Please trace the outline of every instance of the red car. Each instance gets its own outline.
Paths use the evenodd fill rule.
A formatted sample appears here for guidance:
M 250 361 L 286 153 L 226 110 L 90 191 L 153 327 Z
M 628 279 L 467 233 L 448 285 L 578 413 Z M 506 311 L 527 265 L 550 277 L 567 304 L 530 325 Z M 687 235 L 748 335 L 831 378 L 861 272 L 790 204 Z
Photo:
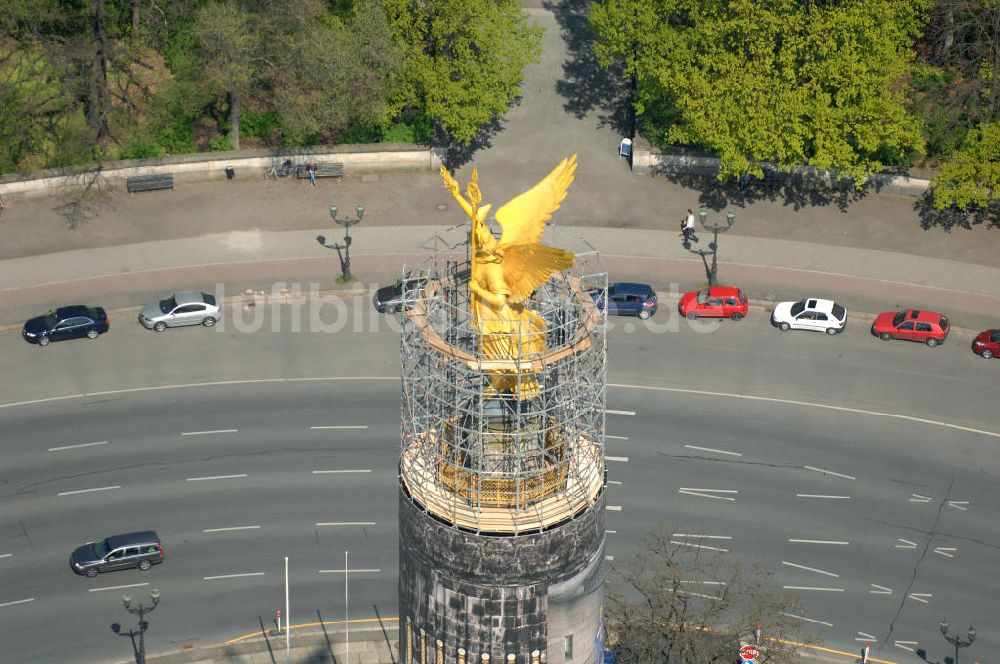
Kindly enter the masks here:
M 990 329 L 982 332 L 976 337 L 972 344 L 972 351 L 987 359 L 1000 356 L 1000 329 Z
M 748 314 L 749 305 L 745 293 L 740 289 L 733 287 L 716 286 L 703 290 L 685 293 L 682 297 L 679 304 L 679 311 L 681 315 L 692 320 L 702 317 L 729 317 L 736 322 Z
M 878 315 L 871 328 L 873 335 L 879 336 L 882 340 L 899 339 L 923 342 L 932 347 L 944 342 L 950 329 L 950 324 L 946 316 L 938 313 L 913 309 L 899 312 L 885 312 Z

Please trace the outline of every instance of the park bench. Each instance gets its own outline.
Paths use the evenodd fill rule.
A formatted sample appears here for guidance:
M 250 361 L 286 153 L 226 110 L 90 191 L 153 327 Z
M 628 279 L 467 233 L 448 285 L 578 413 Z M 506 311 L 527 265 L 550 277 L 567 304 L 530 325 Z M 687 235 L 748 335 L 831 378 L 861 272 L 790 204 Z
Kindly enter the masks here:
M 173 174 L 150 174 L 128 177 L 126 181 L 127 189 L 129 193 L 173 188 Z
M 343 164 L 339 163 L 318 163 L 316 166 L 316 178 L 331 177 L 338 178 L 343 177 Z M 306 164 L 299 164 L 296 168 L 296 177 L 299 179 L 307 179 L 309 175 Z

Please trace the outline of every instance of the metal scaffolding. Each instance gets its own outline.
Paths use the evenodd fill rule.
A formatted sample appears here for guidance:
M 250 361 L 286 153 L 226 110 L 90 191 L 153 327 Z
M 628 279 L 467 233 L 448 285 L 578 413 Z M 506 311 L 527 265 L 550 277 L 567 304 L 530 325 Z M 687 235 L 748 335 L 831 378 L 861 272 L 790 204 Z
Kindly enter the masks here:
M 484 350 L 483 336 L 473 323 L 470 305 L 467 227 L 456 227 L 440 233 L 423 245 L 429 253 L 425 261 L 407 270 L 401 346 L 403 396 L 400 480 L 408 499 L 446 524 L 476 533 L 513 536 L 546 530 L 567 521 L 597 502 L 605 485 L 604 434 L 606 331 L 606 314 L 595 305 L 594 293 L 607 291 L 607 273 L 599 253 L 589 245 L 578 248 L 572 269 L 556 274 L 523 305 L 544 321 L 544 345 L 511 338 L 508 347 L 515 349 L 514 358 L 499 359 Z

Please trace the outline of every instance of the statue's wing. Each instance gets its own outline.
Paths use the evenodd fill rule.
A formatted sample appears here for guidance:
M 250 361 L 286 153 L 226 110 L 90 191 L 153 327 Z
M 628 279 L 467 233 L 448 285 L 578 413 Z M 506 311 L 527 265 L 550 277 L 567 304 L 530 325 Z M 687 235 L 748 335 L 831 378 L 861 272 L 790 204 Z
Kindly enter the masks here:
M 499 246 L 503 248 L 507 246 L 532 244 L 540 241 L 547 221 L 565 198 L 568 189 L 573 180 L 576 167 L 576 154 L 564 160 L 545 178 L 529 190 L 515 197 L 497 210 L 495 217 L 502 229 L 502 233 Z
M 541 285 L 547 281 L 553 272 L 569 268 L 573 263 L 574 255 L 561 249 L 554 248 L 539 244 L 520 244 L 504 249 L 502 264 L 504 279 L 510 291 L 508 299 L 516 303 L 522 303 Z

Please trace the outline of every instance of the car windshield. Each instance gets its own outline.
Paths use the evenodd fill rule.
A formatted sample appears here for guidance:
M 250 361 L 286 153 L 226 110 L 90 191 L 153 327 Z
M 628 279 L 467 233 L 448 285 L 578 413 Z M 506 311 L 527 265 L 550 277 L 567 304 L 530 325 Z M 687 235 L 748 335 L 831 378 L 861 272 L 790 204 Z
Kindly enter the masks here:
M 170 297 L 170 298 L 160 301 L 159 306 L 162 313 L 170 313 L 177 305 L 174 297 Z
M 1000 341 L 1000 330 L 995 330 L 991 333 L 989 338 L 991 342 L 995 342 Z
M 607 290 L 608 294 L 609 297 L 615 294 L 615 285 L 613 284 L 609 285 Z
M 211 306 L 216 306 L 216 299 L 214 295 L 202 292 L 201 294 L 204 302 Z
M 894 317 L 892 323 L 893 326 L 897 326 L 901 324 L 905 318 L 906 315 L 905 312 L 898 312 Z
M 702 304 L 706 303 L 709 298 L 709 290 L 703 290 L 698 292 L 697 297 L 697 303 Z
M 837 320 L 844 320 L 846 313 L 846 309 L 842 306 L 835 303 L 832 307 L 832 312 Z
M 797 316 L 804 311 L 805 307 L 805 301 L 798 301 L 791 306 L 790 313 L 793 316 Z
M 940 322 L 940 326 L 942 330 L 947 331 L 949 327 L 949 321 L 947 317 L 943 316 L 942 315 Z
M 93 548 L 96 556 L 102 558 L 109 552 L 109 548 L 106 540 L 101 540 L 94 543 Z
M 58 323 L 58 318 L 55 311 L 50 311 L 45 315 L 44 319 L 46 328 L 51 329 Z

